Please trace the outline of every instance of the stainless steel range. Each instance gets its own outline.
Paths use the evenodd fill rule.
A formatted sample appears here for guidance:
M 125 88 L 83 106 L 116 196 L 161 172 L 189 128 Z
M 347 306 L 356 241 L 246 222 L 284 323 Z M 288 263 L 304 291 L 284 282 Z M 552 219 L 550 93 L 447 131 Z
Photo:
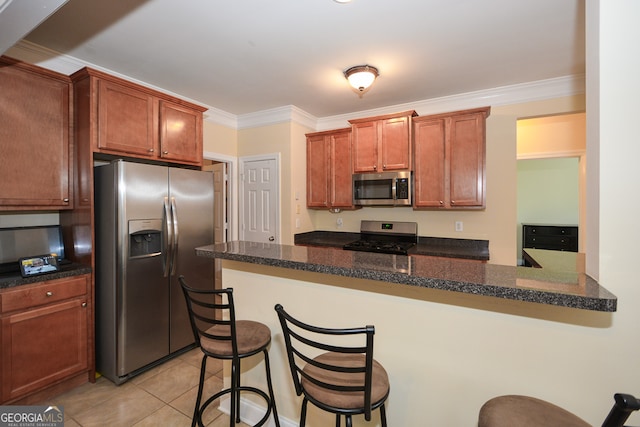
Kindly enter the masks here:
M 371 252 L 406 255 L 409 249 L 417 243 L 417 223 L 413 222 L 387 222 L 383 221 L 361 220 L 361 239 L 344 245 L 342 249 L 349 250 Z

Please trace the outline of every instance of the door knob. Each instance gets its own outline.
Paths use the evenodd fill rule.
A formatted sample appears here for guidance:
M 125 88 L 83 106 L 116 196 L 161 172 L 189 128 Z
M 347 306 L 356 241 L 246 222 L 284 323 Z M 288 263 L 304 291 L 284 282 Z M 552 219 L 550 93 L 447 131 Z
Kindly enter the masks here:
M 275 240 L 274 236 L 270 236 L 268 240 L 270 241 L 274 241 Z

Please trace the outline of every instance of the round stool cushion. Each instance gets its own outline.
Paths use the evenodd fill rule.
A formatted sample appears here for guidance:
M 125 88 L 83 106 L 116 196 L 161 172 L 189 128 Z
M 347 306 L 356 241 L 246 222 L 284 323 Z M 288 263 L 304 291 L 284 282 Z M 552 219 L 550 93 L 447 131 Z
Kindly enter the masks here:
M 259 322 L 248 320 L 236 320 L 236 332 L 238 352 L 240 355 L 250 353 L 261 350 L 269 344 L 271 339 L 271 331 L 267 326 Z M 230 340 L 217 340 L 202 336 L 200 338 L 202 350 L 218 357 L 230 357 L 234 354 Z M 208 329 L 206 332 L 212 335 L 225 336 L 230 336 L 230 326 L 217 325 Z
M 317 401 L 336 408 L 351 409 L 364 408 L 364 392 L 345 392 L 328 389 L 317 385 L 302 376 L 301 382 L 306 394 Z M 325 383 L 343 386 L 364 386 L 364 373 L 346 373 L 330 371 L 308 364 L 302 369 L 305 373 Z M 388 374 L 382 365 L 373 359 L 371 400 L 374 407 L 386 398 L 390 390 Z M 361 354 L 349 354 L 328 352 L 317 356 L 314 360 L 329 365 L 347 367 L 364 367 L 366 358 Z
M 479 414 L 478 427 L 591 427 L 591 425 L 573 414 L 557 406 L 545 401 L 531 397 L 515 395 L 507 395 L 494 398 L 486 402 L 482 407 Z

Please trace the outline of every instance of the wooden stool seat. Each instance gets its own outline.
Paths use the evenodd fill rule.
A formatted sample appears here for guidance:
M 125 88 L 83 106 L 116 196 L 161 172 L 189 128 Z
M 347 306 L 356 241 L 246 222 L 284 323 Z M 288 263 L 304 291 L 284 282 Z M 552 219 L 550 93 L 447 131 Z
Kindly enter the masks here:
M 591 427 L 591 425 L 575 415 L 557 406 L 543 400 L 527 396 L 513 395 L 507 395 L 494 398 L 486 402 L 481 409 L 479 417 L 478 427 Z

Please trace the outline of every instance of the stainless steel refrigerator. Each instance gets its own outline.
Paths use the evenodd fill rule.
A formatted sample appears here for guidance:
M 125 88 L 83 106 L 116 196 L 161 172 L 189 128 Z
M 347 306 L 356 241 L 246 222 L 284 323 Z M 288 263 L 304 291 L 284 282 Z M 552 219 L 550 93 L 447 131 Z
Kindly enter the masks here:
M 128 162 L 118 160 L 95 168 L 96 270 L 96 363 L 98 372 L 118 384 L 190 346 L 194 342 L 184 298 L 177 278 L 182 273 L 191 286 L 204 289 L 214 289 L 214 269 L 212 260 L 196 256 L 194 248 L 213 243 L 213 176 L 211 172 Z

